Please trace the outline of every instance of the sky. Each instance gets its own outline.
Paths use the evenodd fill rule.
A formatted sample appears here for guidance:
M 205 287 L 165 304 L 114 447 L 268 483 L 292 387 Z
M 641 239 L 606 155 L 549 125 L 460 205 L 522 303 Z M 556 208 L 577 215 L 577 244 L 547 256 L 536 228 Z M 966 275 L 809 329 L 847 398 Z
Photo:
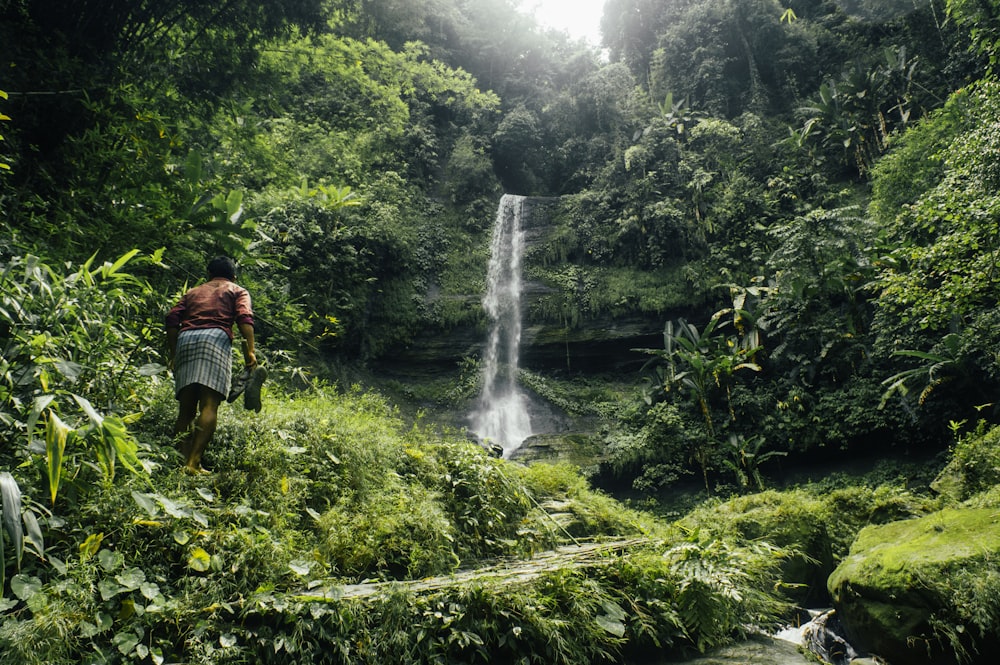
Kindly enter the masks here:
M 522 6 L 526 12 L 531 12 L 534 7 L 534 14 L 539 23 L 548 27 L 567 31 L 573 38 L 584 38 L 596 45 L 600 45 L 600 35 L 599 28 L 603 7 L 605 0 L 522 0 Z

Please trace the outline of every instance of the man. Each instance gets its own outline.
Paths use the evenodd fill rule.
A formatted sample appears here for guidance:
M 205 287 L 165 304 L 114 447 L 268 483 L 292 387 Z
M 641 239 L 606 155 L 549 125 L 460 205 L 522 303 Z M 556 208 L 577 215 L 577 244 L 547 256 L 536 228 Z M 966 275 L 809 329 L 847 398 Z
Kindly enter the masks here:
M 191 473 L 209 473 L 201 467 L 202 456 L 216 429 L 218 409 L 229 391 L 232 371 L 232 352 L 233 326 L 235 322 L 244 340 L 243 353 L 249 379 L 246 384 L 245 406 L 260 411 L 259 392 L 267 371 L 258 366 L 254 346 L 254 322 L 250 296 L 247 290 L 234 282 L 236 266 L 232 259 L 220 255 L 208 263 L 209 281 L 189 290 L 167 314 L 165 322 L 168 345 L 168 359 L 175 376 L 175 393 L 180 405 L 174 435 L 186 434 L 180 444 L 180 450 L 185 459 L 185 470 Z

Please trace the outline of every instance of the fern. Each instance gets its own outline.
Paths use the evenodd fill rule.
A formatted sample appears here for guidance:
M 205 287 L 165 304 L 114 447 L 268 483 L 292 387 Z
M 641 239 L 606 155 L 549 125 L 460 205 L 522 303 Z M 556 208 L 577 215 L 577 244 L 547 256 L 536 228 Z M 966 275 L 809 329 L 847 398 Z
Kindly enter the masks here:
M 756 543 L 742 548 L 717 540 L 705 543 L 690 541 L 676 545 L 664 554 L 678 578 L 678 614 L 688 637 L 700 651 L 722 644 L 736 636 L 746 634 L 749 628 L 774 624 L 783 611 L 783 604 L 758 590 L 772 587 L 778 579 L 780 563 L 786 555 L 784 551 L 765 543 Z

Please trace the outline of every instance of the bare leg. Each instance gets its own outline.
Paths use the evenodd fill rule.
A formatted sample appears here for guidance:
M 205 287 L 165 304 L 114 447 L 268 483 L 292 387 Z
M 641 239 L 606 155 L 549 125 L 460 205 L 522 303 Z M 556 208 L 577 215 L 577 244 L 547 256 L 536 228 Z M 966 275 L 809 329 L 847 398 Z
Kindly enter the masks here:
M 196 417 L 201 386 L 197 384 L 191 384 L 181 389 L 178 394 L 178 414 L 174 430 L 175 437 L 184 433 L 184 437 L 179 443 L 179 449 L 184 458 L 188 457 L 192 439 L 191 427 Z
M 187 459 L 185 467 L 189 472 L 200 473 L 204 472 L 201 466 L 201 458 L 216 429 L 218 409 L 224 399 L 223 395 L 205 386 L 198 386 L 200 390 L 198 399 L 200 410 L 190 441 L 190 447 L 187 451 Z

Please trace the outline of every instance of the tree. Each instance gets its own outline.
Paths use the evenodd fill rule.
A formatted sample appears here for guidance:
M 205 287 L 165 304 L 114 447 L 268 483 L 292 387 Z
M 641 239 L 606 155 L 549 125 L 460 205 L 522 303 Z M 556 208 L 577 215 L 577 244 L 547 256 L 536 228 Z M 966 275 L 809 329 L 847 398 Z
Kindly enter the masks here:
M 645 352 L 655 356 L 662 361 L 657 370 L 662 382 L 662 389 L 669 393 L 676 386 L 683 390 L 695 404 L 705 424 L 705 436 L 695 440 L 691 455 L 699 465 L 707 490 L 712 451 L 717 445 L 720 429 L 713 414 L 716 393 L 725 394 L 724 408 L 727 415 L 727 425 L 736 419 L 731 400 L 731 390 L 735 373 L 742 370 L 760 371 L 761 367 L 752 360 L 759 348 L 743 344 L 740 334 L 725 336 L 721 331 L 730 323 L 723 318 L 732 310 L 723 310 L 713 316 L 700 332 L 697 327 L 683 319 L 667 322 L 664 331 L 664 349 L 646 349 Z
M 0 19 L 12 31 L 27 30 L 51 46 L 60 45 L 72 57 L 104 64 L 110 55 L 120 66 L 154 53 L 161 54 L 163 45 L 174 42 L 196 48 L 201 44 L 224 45 L 226 49 L 250 52 L 264 39 L 276 36 L 294 25 L 316 28 L 322 25 L 324 4 L 318 0 L 276 0 L 265 3 L 235 0 L 212 4 L 189 0 L 164 0 L 125 5 L 108 1 L 66 4 L 55 0 L 9 0 L 0 4 Z M 214 41 L 220 35 L 229 35 L 229 42 Z M 20 39 L 6 44 L 20 44 Z
M 1000 243 L 994 220 L 1000 207 L 997 189 L 1000 184 L 1000 168 L 995 157 L 1000 147 L 997 106 L 1000 89 L 995 82 L 985 82 L 956 94 L 947 107 L 904 138 L 900 159 L 879 174 L 879 192 L 888 197 L 897 196 L 893 182 L 904 175 L 901 166 L 921 157 L 929 145 L 948 144 L 940 153 L 940 162 L 923 172 L 921 181 L 938 180 L 901 209 L 887 230 L 887 246 L 872 284 L 877 299 L 873 329 L 876 353 L 881 357 L 900 351 L 928 354 L 925 359 L 946 354 L 954 367 L 978 367 L 995 381 L 999 373 L 994 352 L 1000 340 L 996 331 L 997 303 L 1000 299 L 1000 276 L 997 271 Z M 961 345 L 942 347 L 941 343 L 951 332 L 960 335 Z M 879 210 L 885 210 L 885 201 L 879 201 Z
M 687 99 L 692 107 L 721 118 L 735 118 L 743 112 L 786 112 L 800 89 L 807 85 L 815 69 L 806 64 L 816 58 L 816 44 L 804 22 L 781 23 L 781 7 L 776 1 L 764 0 L 750 3 L 714 0 L 707 3 L 687 3 L 660 35 L 649 69 L 650 73 L 649 90 L 655 98 L 671 91 L 677 99 Z
M 988 61 L 991 73 L 995 73 L 995 68 L 1000 58 L 1000 5 L 994 0 L 946 0 L 947 12 L 959 25 L 968 30 L 975 50 Z

